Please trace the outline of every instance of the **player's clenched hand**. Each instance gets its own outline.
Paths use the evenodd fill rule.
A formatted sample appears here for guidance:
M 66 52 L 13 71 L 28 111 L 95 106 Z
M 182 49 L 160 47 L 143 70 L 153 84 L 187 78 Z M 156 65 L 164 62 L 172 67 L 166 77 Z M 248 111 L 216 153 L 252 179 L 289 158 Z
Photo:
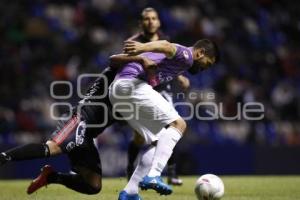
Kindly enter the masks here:
M 136 41 L 128 40 L 124 42 L 124 47 L 123 49 L 124 53 L 131 55 L 137 55 L 144 52 L 144 44 Z

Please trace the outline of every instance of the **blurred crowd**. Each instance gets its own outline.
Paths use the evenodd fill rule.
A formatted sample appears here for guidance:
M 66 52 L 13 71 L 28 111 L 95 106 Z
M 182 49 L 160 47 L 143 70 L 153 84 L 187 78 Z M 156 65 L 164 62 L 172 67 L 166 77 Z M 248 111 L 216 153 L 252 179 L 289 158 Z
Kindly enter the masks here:
M 188 121 L 189 133 L 183 141 L 204 144 L 244 144 L 277 146 L 282 145 L 300 145 L 300 24 L 300 1 L 262 0 L 228 0 L 224 1 L 210 0 L 167 0 L 163 1 L 115 0 L 69 0 L 65 1 L 45 0 L 35 0 L 17 1 L 1 0 L 0 5 L 0 132 L 0 143 L 24 143 L 45 140 L 55 127 L 55 121 L 50 118 L 50 105 L 58 100 L 50 97 L 50 83 L 55 80 L 71 81 L 75 89 L 77 77 L 83 73 L 98 73 L 108 65 L 108 55 L 121 52 L 123 41 L 139 30 L 138 22 L 142 8 L 150 6 L 158 10 L 162 23 L 162 30 L 175 42 L 185 45 L 192 45 L 198 38 L 210 38 L 219 44 L 222 54 L 221 62 L 211 69 L 196 77 L 188 75 L 192 83 L 190 91 L 199 95 L 193 98 L 178 99 L 195 104 L 206 101 L 207 92 L 215 94 L 212 101 L 223 107 L 222 112 L 225 116 L 235 116 L 238 111 L 238 103 L 259 102 L 264 105 L 264 118 L 258 121 L 240 120 L 217 120 L 205 121 L 194 118 Z M 103 137 L 104 142 L 126 142 L 130 136 L 130 128 L 116 126 L 106 131 L 114 133 Z M 75 93 L 68 101 L 74 104 L 79 100 Z M 119 132 L 127 132 L 121 138 Z

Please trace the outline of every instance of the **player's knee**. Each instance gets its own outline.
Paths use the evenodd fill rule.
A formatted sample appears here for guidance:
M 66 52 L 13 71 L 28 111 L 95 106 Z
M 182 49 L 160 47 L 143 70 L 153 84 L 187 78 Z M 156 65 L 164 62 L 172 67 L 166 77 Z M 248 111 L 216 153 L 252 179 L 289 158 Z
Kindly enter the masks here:
M 92 194 L 97 194 L 102 190 L 102 186 L 101 182 L 97 182 L 99 183 L 94 183 L 91 185 L 90 186 L 90 190 L 89 188 L 88 194 L 94 195 Z
M 53 141 L 52 140 L 48 140 L 46 143 L 47 147 L 48 146 L 50 153 L 51 157 L 53 155 L 57 155 L 62 153 L 62 151 L 59 145 Z
M 93 194 L 97 194 L 101 191 L 102 187 L 102 183 L 101 176 L 92 172 L 86 171 L 85 170 L 83 174 L 81 170 L 81 174 L 83 177 L 84 181 L 88 184 L 88 188 L 86 192 L 86 193 L 91 195 Z
M 176 120 L 170 124 L 170 125 L 179 130 L 182 134 L 182 136 L 185 132 L 187 126 L 185 120 L 184 120 L 181 118 L 180 118 Z

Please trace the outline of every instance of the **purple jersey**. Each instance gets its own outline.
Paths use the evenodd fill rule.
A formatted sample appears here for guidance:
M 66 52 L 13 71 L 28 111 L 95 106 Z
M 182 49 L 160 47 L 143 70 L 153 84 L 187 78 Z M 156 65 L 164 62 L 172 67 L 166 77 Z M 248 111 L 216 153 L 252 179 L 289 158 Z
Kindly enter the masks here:
M 157 63 L 157 69 L 154 77 L 148 78 L 146 74 L 142 65 L 134 62 L 126 64 L 118 73 L 117 78 L 140 78 L 146 80 L 149 84 L 153 86 L 153 87 L 172 80 L 179 75 L 192 66 L 193 62 L 192 49 L 181 45 L 176 44 L 176 52 L 173 58 L 169 59 L 164 55 L 166 54 L 149 52 L 140 55 L 150 59 Z

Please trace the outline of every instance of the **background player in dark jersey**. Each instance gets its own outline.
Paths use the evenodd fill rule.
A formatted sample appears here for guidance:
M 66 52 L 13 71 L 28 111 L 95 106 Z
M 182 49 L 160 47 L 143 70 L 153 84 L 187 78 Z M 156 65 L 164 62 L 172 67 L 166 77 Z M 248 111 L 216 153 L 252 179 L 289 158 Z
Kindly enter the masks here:
M 162 33 L 160 30 L 161 23 L 159 18 L 158 13 L 154 8 L 148 8 L 144 9 L 141 14 L 141 18 L 140 22 L 141 32 L 138 33 L 129 38 L 128 40 L 132 40 L 144 43 L 152 41 L 163 40 L 169 40 L 169 37 Z M 134 164 L 138 154 L 144 142 L 144 140 L 138 133 L 134 132 L 134 136 L 132 141 L 130 142 L 128 150 L 128 155 L 127 176 L 129 180 L 135 168 Z M 182 180 L 177 177 L 176 169 L 176 165 L 175 160 L 173 155 L 169 160 L 167 168 L 168 182 L 169 184 L 178 185 L 182 185 Z M 172 83 L 167 83 L 155 88 L 154 89 L 160 93 L 169 103 L 173 105 L 172 93 L 173 91 L 172 87 Z M 183 88 L 181 88 L 184 92 L 189 86 L 189 80 L 185 76 L 181 75 L 175 79 L 179 84 Z

